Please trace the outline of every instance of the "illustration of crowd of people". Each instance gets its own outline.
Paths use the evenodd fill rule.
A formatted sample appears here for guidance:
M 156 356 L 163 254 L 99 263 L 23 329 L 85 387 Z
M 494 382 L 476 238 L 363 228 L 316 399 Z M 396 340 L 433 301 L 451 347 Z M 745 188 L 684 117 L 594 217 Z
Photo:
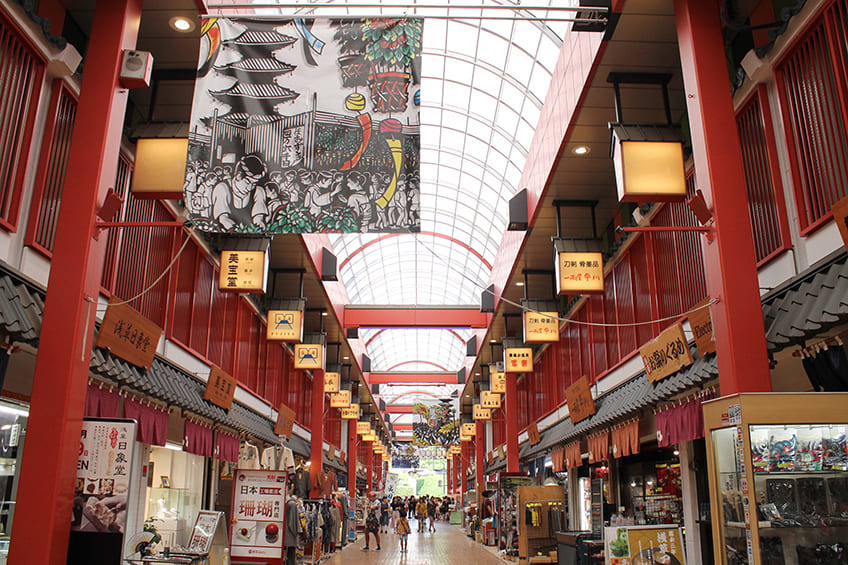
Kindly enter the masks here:
M 201 161 L 190 161 L 187 166 L 184 190 L 185 205 L 194 220 L 207 220 L 222 231 L 245 232 L 267 231 L 273 233 L 320 231 L 366 232 L 407 229 L 418 224 L 420 203 L 420 182 L 417 173 L 398 176 L 394 194 L 385 194 L 393 179 L 393 173 L 381 171 L 364 172 L 359 170 L 342 171 L 333 169 L 317 171 L 300 168 L 269 170 L 259 155 L 247 154 L 232 165 L 226 164 L 209 167 Z M 377 203 L 381 197 L 389 201 L 384 207 Z
M 412 531 L 410 524 L 411 519 L 417 520 L 417 533 L 436 532 L 436 522 L 441 521 L 449 521 L 451 512 L 455 506 L 455 502 L 450 496 L 436 497 L 425 495 L 418 498 L 414 496 L 400 497 L 379 497 L 371 491 L 368 498 L 368 511 L 366 519 L 364 550 L 370 550 L 370 538 L 373 534 L 376 545 L 376 550 L 380 550 L 380 533 L 386 534 L 391 530 L 400 537 L 400 552 L 408 552 L 408 537 Z

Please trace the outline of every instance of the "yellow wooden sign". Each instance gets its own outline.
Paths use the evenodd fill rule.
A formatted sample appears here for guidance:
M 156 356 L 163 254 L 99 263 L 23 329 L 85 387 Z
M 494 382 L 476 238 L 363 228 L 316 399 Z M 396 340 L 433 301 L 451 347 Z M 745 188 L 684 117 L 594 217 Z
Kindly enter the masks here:
M 664 331 L 651 342 L 643 346 L 639 350 L 649 381 L 655 382 L 670 376 L 685 366 L 691 365 L 694 361 L 691 351 L 689 347 L 681 324 L 677 324 Z
M 373 442 L 376 440 L 376 436 L 373 432 L 369 432 L 369 433 L 363 436 L 362 435 L 362 440 L 368 442 Z
M 487 420 L 491 419 L 491 410 L 487 408 L 483 408 L 480 404 L 473 404 L 473 416 L 474 420 Z
M 302 340 L 303 334 L 303 322 L 302 312 L 298 310 L 269 310 L 267 317 L 268 323 L 266 336 L 269 341 L 298 342 Z
M 461 423 L 461 433 L 468 436 L 476 436 L 476 423 Z
M 351 420 L 358 419 L 360 415 L 360 405 L 357 403 L 351 403 L 349 407 L 343 408 L 341 410 L 341 418 L 347 420 Z
M 523 315 L 523 339 L 525 343 L 549 343 L 559 341 L 559 321 L 557 312 L 545 312 L 541 313 L 525 311 Z
M 369 422 L 365 422 L 359 421 L 361 422 L 357 422 L 357 430 L 356 430 L 358 435 L 364 435 L 370 432 L 371 427 Z
M 555 264 L 557 290 L 558 294 L 596 294 L 603 293 L 604 286 L 603 259 L 601 252 L 559 252 Z
M 294 345 L 294 369 L 324 369 L 324 346 L 320 344 L 303 344 L 299 343 Z
M 340 374 L 336 372 L 324 372 L 324 392 L 330 394 L 338 393 L 340 385 Z
M 481 391 L 480 396 L 481 403 L 480 403 L 483 408 L 495 409 L 501 407 L 501 396 L 500 394 L 488 391 Z
M 463 442 L 468 442 L 472 440 L 473 439 L 472 436 L 466 435 L 462 433 L 460 433 L 460 441 Z
M 501 394 L 506 394 L 506 376 L 505 372 L 502 372 L 497 369 L 497 365 L 492 365 L 490 369 L 491 388 L 491 392 Z
M 505 366 L 506 373 L 521 373 L 533 371 L 533 352 L 532 348 L 508 348 L 504 350 Z
M 347 408 L 351 406 L 351 391 L 347 390 L 342 390 L 337 393 L 330 395 L 330 406 L 333 408 Z
M 221 252 L 221 268 L 219 282 L 219 290 L 226 292 L 265 293 L 268 271 L 268 255 L 262 251 L 230 251 L 226 250 Z

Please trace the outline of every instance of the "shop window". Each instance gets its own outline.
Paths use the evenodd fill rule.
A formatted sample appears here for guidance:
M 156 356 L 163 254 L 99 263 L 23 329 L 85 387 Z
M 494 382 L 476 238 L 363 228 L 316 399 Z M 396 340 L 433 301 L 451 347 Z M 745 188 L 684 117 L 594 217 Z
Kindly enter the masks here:
M 0 562 L 5 563 L 8 552 L 13 523 L 15 503 L 18 485 L 17 481 L 21 463 L 25 433 L 28 419 L 28 409 L 24 406 L 4 402 L 0 402 Z
M 148 471 L 149 476 L 144 518 L 151 521 L 162 536 L 162 546 L 169 547 L 187 544 L 198 512 L 202 507 L 206 461 L 204 457 L 183 452 L 178 445 L 169 444 L 165 447 L 152 447 Z

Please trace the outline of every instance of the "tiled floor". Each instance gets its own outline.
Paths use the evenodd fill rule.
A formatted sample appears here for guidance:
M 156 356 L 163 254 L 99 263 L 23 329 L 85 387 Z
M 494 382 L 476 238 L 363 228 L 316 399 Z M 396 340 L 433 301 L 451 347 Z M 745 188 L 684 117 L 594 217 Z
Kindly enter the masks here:
M 436 533 L 420 533 L 414 532 L 409 535 L 408 553 L 400 553 L 399 537 L 393 533 L 381 534 L 381 551 L 374 551 L 375 544 L 372 537 L 370 551 L 363 551 L 364 537 L 360 536 L 354 544 L 347 547 L 326 561 L 321 565 L 386 565 L 390 564 L 411 565 L 501 565 L 505 563 L 493 553 L 467 536 L 459 526 L 439 522 Z M 414 531 L 418 526 L 413 519 L 410 523 Z

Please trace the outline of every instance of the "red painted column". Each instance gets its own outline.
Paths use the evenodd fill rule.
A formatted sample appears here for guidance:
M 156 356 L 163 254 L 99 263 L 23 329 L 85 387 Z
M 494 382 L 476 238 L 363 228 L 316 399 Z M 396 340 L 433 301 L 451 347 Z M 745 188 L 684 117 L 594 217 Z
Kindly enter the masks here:
M 456 454 L 454 458 L 454 480 L 453 489 L 455 494 L 460 492 L 459 484 L 460 484 L 459 475 L 461 467 L 461 454 Z
M 348 420 L 348 445 L 347 450 L 348 462 L 348 492 L 351 496 L 355 496 L 356 490 L 356 478 L 357 456 L 357 432 L 356 428 L 357 420 Z
M 504 407 L 506 430 L 507 472 L 519 472 L 519 460 L 518 437 L 519 433 L 518 420 L 518 412 L 517 373 L 506 373 L 506 393 L 504 399 Z
M 452 457 L 447 455 L 446 460 L 446 493 L 451 495 L 452 491 L 452 464 L 451 466 Z
M 370 492 L 373 488 L 373 451 L 371 448 L 371 442 L 366 442 L 367 449 L 366 452 L 366 478 L 367 490 Z
M 383 477 L 383 463 L 382 454 L 377 455 L 378 460 L 377 475 L 377 486 L 379 490 Z
M 464 494 L 468 490 L 467 481 L 469 442 L 461 442 L 461 446 L 462 452 L 460 455 L 461 460 L 460 469 L 460 480 L 461 490 L 460 492 Z
M 476 423 L 476 433 L 475 437 L 476 447 L 476 486 L 478 509 L 482 509 L 482 493 L 485 489 L 486 440 L 485 421 L 479 419 Z
M 92 237 L 96 211 L 108 188 L 114 184 L 128 91 L 118 87 L 118 77 L 123 49 L 135 49 L 143 0 L 114 0 L 96 5 L 65 181 L 66 187 L 58 220 L 56 240 L 35 368 L 26 443 L 21 468 L 9 562 L 30 565 L 58 565 L 66 563 L 73 502 L 74 486 L 91 352 L 95 314 L 106 239 L 105 234 L 96 242 Z
M 323 448 L 324 414 L 325 395 L 324 390 L 324 371 L 319 369 L 313 370 L 312 390 L 311 449 L 310 457 L 313 482 L 315 486 L 315 479 L 322 470 L 323 466 Z M 312 498 L 318 498 L 321 492 L 313 486 L 311 494 Z
M 716 233 L 715 241 L 703 245 L 706 276 L 710 296 L 720 301 L 712 306 L 712 319 L 716 345 L 721 394 L 770 391 L 771 385 L 752 234 L 748 212 L 746 187 L 739 140 L 730 90 L 718 3 L 701 0 L 675 0 L 674 5 L 680 53 L 698 185 L 713 211 Z

